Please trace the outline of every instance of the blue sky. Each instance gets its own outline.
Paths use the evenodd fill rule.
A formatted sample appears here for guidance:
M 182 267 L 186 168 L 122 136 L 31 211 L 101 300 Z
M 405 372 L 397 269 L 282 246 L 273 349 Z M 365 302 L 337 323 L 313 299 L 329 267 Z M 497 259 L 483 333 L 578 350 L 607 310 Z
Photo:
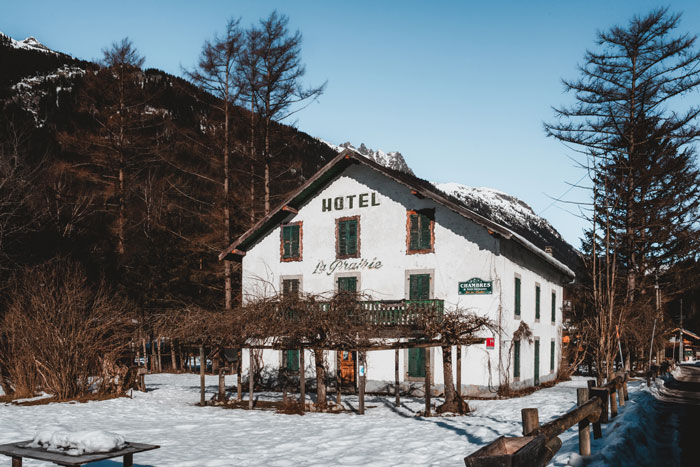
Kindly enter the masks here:
M 585 222 L 569 212 L 576 206 L 552 202 L 551 197 L 565 196 L 569 201 L 585 201 L 589 194 L 566 184 L 579 181 L 583 173 L 571 159 L 576 154 L 543 134 L 542 121 L 552 119 L 552 107 L 569 101 L 570 96 L 564 94 L 560 78 L 574 78 L 585 49 L 595 47 L 595 32 L 626 23 L 631 16 L 665 5 L 684 14 L 679 31 L 700 34 L 700 1 L 659 2 L 650 0 L 557 2 L 551 1 L 357 1 L 347 2 L 317 1 L 122 1 L 116 2 L 44 1 L 18 2 L 1 0 L 0 31 L 20 40 L 31 35 L 50 47 L 84 59 L 100 58 L 102 48 L 127 35 L 146 58 L 145 65 L 177 74 L 195 64 L 204 40 L 221 30 L 229 17 L 241 17 L 243 26 L 251 24 L 275 9 L 289 16 L 291 28 L 300 30 L 304 37 L 302 52 L 309 84 L 329 83 L 321 100 L 295 115 L 293 123 L 305 132 L 337 144 L 347 141 L 389 151 L 399 150 L 418 176 L 433 181 L 492 187 L 517 196 L 550 221 L 576 247 Z

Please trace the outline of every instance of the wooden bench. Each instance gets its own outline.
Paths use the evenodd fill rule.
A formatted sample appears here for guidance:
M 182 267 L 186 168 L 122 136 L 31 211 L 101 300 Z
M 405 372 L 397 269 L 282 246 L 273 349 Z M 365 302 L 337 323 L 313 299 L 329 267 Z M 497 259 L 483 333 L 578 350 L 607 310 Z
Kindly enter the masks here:
M 45 461 L 52 462 L 58 465 L 67 466 L 79 466 L 84 464 L 123 456 L 123 466 L 133 467 L 133 454 L 156 449 L 160 446 L 140 443 L 128 443 L 124 448 L 108 452 L 87 454 L 76 456 L 69 455 L 57 452 L 51 452 L 41 448 L 37 448 L 25 447 L 31 444 L 32 440 L 17 442 L 8 444 L 0 445 L 0 453 L 12 458 L 12 467 L 21 467 L 23 458 L 28 458 Z

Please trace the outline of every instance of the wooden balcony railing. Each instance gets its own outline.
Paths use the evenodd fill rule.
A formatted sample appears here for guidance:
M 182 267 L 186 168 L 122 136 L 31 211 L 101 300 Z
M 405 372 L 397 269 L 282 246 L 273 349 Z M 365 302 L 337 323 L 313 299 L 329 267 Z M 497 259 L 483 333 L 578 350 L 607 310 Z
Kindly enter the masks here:
M 433 299 L 435 300 L 405 300 L 353 301 L 345 304 L 349 313 L 361 322 L 366 322 L 374 326 L 384 327 L 407 326 L 412 326 L 418 323 L 421 318 L 429 317 L 438 318 L 442 316 L 444 311 L 444 300 Z M 322 310 L 327 311 L 330 306 L 330 302 L 318 302 Z

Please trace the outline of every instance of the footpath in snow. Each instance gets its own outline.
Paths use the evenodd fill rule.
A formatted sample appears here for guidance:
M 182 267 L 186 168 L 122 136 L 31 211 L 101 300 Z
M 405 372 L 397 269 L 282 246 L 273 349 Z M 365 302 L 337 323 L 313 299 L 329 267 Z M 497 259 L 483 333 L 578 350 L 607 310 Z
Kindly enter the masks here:
M 367 415 L 310 413 L 303 416 L 279 414 L 272 411 L 225 409 L 217 407 L 199 407 L 199 375 L 147 375 L 148 393 L 134 393 L 134 397 L 84 403 L 56 403 L 34 406 L 0 405 L 0 444 L 32 439 L 38 431 L 50 425 L 62 425 L 74 430 L 104 430 L 122 435 L 126 440 L 160 445 L 161 449 L 137 455 L 134 460 L 141 466 L 301 466 L 358 465 L 389 466 L 464 465 L 463 458 L 501 435 L 521 436 L 521 408 L 537 407 L 542 424 L 575 407 L 577 387 L 586 387 L 586 379 L 579 377 L 521 398 L 469 402 L 474 412 L 468 416 L 423 418 L 414 416 L 424 405 L 423 399 L 403 398 L 401 407 L 395 409 L 392 397 L 367 396 Z M 643 406 L 651 397 L 638 381 L 629 385 L 630 400 L 613 422 L 604 427 L 604 438 L 591 443 L 595 465 L 606 465 L 629 436 L 637 437 L 631 425 L 648 415 Z M 560 435 L 564 444 L 551 465 L 580 464 L 576 427 Z M 206 376 L 208 395 L 216 393 L 217 376 Z M 344 406 L 357 409 L 357 397 L 345 396 Z M 113 460 L 90 465 L 106 467 L 120 465 Z M 42 462 L 25 460 L 27 466 L 50 465 Z M 233 386 L 235 376 L 227 377 L 227 387 Z

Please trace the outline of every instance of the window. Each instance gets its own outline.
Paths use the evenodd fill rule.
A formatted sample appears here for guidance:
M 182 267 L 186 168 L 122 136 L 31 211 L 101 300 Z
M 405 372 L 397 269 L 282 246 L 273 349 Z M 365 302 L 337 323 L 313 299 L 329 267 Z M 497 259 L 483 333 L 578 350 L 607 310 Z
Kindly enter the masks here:
M 514 346 L 514 350 L 513 348 L 514 356 L 514 365 L 513 374 L 514 378 L 519 378 L 520 376 L 520 340 L 516 340 L 513 342 Z
M 553 339 L 551 340 L 550 351 L 550 372 L 553 372 L 555 368 L 555 340 Z
M 336 220 L 336 253 L 338 258 L 344 258 L 359 257 L 359 216 L 342 218 Z
M 291 224 L 283 225 L 281 229 L 281 257 L 282 261 L 301 261 L 302 257 L 302 222 Z
M 413 274 L 409 276 L 409 300 L 430 300 L 430 274 Z
M 300 279 L 283 279 L 282 283 L 283 285 L 283 296 L 289 297 L 290 296 L 296 296 L 299 294 L 300 284 Z
M 339 277 L 337 280 L 337 293 L 353 293 L 357 292 L 357 277 L 352 276 L 350 277 Z
M 540 320 L 540 314 L 541 294 L 541 290 L 540 285 L 536 285 L 535 292 L 535 320 L 538 321 Z
M 295 372 L 299 371 L 300 365 L 300 359 L 299 350 L 285 350 L 283 356 L 284 360 L 284 366 L 287 370 L 291 372 Z
M 514 303 L 515 311 L 515 318 L 519 318 L 521 314 L 521 280 L 518 276 L 515 279 L 515 305 Z
M 407 254 L 428 253 L 434 251 L 434 210 L 430 209 L 416 211 L 407 211 Z
M 551 298 L 551 321 L 553 325 L 556 321 L 556 293 L 552 291 Z

